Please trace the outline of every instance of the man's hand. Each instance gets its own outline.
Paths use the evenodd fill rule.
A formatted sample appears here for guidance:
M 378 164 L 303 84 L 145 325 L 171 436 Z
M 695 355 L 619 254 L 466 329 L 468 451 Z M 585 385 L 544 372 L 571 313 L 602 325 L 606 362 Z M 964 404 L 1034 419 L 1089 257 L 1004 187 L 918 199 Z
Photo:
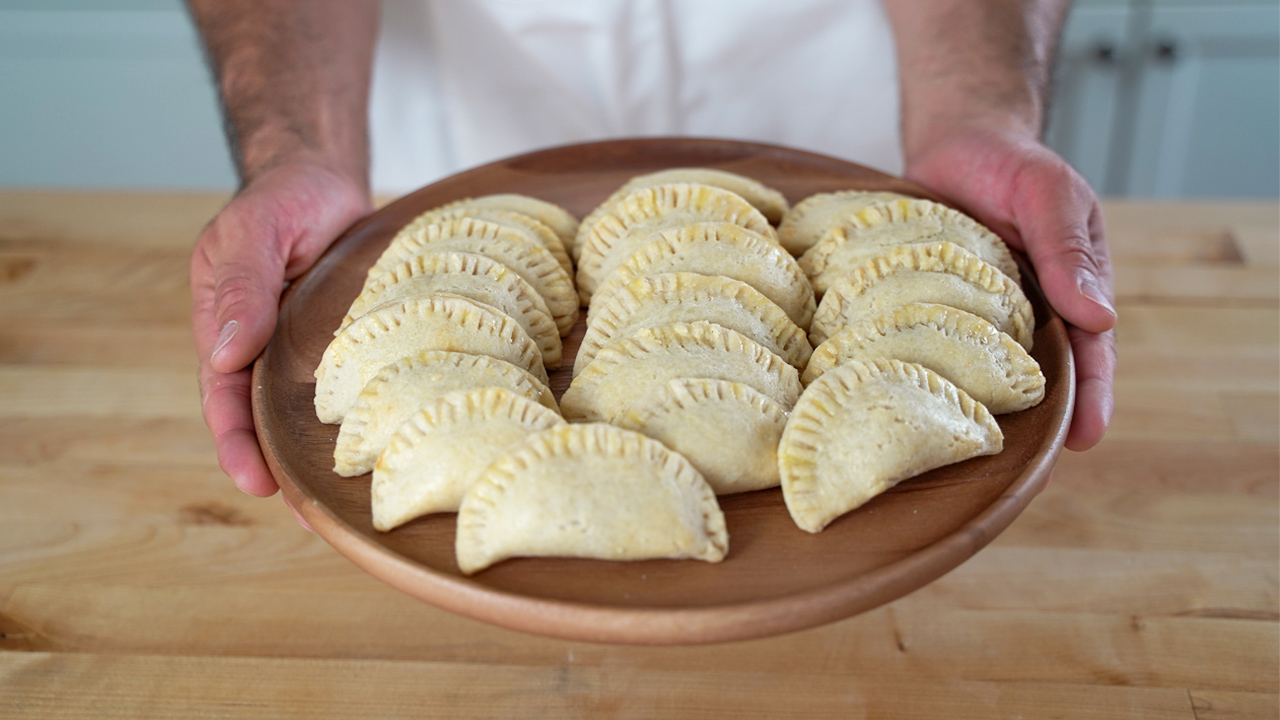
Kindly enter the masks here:
M 279 298 L 285 282 L 301 275 L 348 226 L 371 209 L 363 184 L 318 164 L 286 164 L 273 167 L 244 188 L 203 231 L 195 247 L 191 262 L 192 320 L 200 366 L 200 382 L 203 416 L 214 436 L 220 466 L 244 492 L 266 498 L 279 489 L 265 463 L 255 435 L 250 406 L 250 364 L 261 353 L 275 330 Z
M 906 176 L 960 206 L 1028 256 L 1036 271 L 1047 300 L 1067 322 L 1076 366 L 1077 398 L 1066 446 L 1073 450 L 1087 450 L 1102 439 L 1113 411 L 1112 385 L 1116 359 L 1113 328 L 1117 317 L 1112 303 L 1112 277 L 1101 213 L 1095 195 L 1084 180 L 1058 156 L 1035 140 L 1015 131 L 993 128 L 960 128 L 953 134 L 940 136 L 913 156 L 906 170 Z

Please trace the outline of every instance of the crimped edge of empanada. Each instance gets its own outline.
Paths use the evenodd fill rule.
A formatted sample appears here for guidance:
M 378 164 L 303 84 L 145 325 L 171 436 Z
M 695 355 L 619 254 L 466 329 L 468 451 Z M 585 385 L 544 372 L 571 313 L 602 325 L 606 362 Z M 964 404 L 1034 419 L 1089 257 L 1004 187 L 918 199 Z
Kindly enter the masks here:
M 455 208 L 493 208 L 513 212 L 532 217 L 552 230 L 556 235 L 566 250 L 570 249 L 574 242 L 579 224 L 578 219 L 564 208 L 554 203 L 525 195 L 510 193 L 504 193 L 474 197 L 456 201 L 441 206 L 440 210 L 451 210 Z
M 792 207 L 783 217 L 777 228 L 779 244 L 797 258 L 820 241 L 839 220 L 846 208 L 850 211 L 855 211 L 868 204 L 895 199 L 910 199 L 909 196 L 891 192 L 867 190 L 845 190 L 811 195 Z

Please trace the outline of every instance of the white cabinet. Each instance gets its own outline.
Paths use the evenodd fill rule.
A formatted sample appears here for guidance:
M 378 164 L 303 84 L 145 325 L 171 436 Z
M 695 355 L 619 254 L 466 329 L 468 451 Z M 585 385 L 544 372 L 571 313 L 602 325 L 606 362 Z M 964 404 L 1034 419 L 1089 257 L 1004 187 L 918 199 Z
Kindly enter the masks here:
M 1075 166 L 1101 194 L 1158 197 L 1275 197 L 1280 194 L 1280 8 L 1276 4 L 1143 2 L 1084 3 L 1072 12 L 1060 51 L 1046 140 Z

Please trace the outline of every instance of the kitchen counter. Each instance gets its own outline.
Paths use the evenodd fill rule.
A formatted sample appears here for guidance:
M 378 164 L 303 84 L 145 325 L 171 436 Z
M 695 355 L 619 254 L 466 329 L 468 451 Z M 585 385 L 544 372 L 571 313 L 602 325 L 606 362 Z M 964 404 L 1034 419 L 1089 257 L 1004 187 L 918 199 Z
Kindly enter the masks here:
M 1113 426 L 1105 442 L 1089 453 L 1063 453 L 1051 484 L 998 540 L 942 579 L 889 605 L 825 627 L 763 640 L 689 648 L 603 646 L 539 638 L 470 621 L 418 602 L 365 574 L 298 523 L 280 501 L 242 495 L 220 471 L 200 413 L 189 328 L 188 261 L 192 240 L 225 198 L 203 195 L 0 192 L 0 718 L 372 717 L 624 717 L 1161 718 L 1195 720 L 1278 717 L 1280 682 L 1280 212 L 1275 203 L 1106 203 L 1117 276 L 1120 355 Z

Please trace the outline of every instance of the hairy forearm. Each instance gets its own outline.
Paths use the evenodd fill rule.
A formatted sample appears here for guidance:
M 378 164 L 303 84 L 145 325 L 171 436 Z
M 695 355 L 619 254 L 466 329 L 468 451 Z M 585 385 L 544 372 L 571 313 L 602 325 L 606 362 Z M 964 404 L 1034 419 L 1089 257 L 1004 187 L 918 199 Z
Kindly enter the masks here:
M 945 131 L 958 125 L 993 124 L 1035 137 L 1042 131 L 1052 62 L 1070 0 L 884 0 L 895 33 L 902 101 L 902 125 L 904 149 L 908 162 Z
M 368 187 L 368 98 L 373 51 L 376 40 L 379 5 L 378 0 L 188 0 L 189 9 L 200 31 L 219 91 L 229 140 L 242 185 L 278 164 L 301 160 L 321 163 Z

